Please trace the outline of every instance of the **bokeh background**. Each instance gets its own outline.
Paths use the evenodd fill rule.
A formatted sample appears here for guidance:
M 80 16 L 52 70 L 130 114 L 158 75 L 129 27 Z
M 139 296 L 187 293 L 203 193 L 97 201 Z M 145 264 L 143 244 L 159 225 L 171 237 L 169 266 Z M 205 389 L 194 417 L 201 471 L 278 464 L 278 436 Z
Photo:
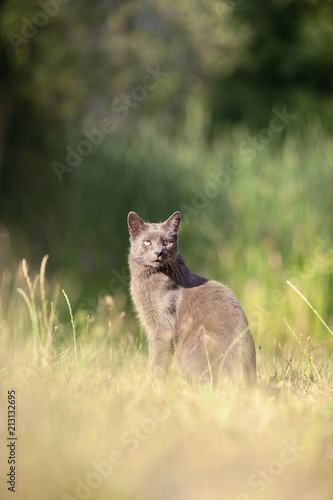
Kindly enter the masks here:
M 8 0 L 0 4 L 0 260 L 2 268 L 15 267 L 24 256 L 33 268 L 38 268 L 44 254 L 49 254 L 47 277 L 65 287 L 74 309 L 94 309 L 101 295 L 119 296 L 122 308 L 129 308 L 127 256 L 128 242 L 126 215 L 132 209 L 148 221 L 162 221 L 177 209 L 182 211 L 180 250 L 192 271 L 226 282 L 238 294 L 254 328 L 257 340 L 273 329 L 269 318 L 289 293 L 286 278 L 294 282 L 332 326 L 333 302 L 332 258 L 333 114 L 333 9 L 330 1 L 261 0 L 192 1 L 186 0 L 132 1 L 42 0 L 35 2 Z M 306 314 L 295 298 L 294 305 L 300 328 L 305 325 L 308 332 L 316 318 Z M 283 341 L 284 331 L 273 314 L 275 331 Z M 323 329 L 317 335 L 329 338 Z

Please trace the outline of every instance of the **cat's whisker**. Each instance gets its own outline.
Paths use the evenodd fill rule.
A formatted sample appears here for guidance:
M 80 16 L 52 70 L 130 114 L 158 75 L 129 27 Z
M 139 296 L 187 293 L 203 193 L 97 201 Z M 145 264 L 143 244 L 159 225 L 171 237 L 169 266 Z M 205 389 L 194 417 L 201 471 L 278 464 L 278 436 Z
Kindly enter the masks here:
M 175 279 L 180 277 L 180 271 L 179 267 L 176 262 L 172 259 L 168 259 L 167 261 L 167 265 L 170 266 L 171 270 L 174 274 Z

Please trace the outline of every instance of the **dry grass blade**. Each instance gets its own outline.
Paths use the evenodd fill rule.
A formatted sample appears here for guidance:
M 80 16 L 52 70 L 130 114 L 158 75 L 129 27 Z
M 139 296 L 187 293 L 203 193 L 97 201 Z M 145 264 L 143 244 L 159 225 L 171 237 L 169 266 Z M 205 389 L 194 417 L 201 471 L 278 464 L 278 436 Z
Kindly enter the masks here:
M 22 262 L 22 267 L 23 273 L 27 283 L 30 293 L 31 295 L 32 291 L 32 285 L 28 272 L 28 265 L 26 259 L 23 259 Z
M 333 333 L 332 331 L 316 310 L 315 310 L 311 304 L 306 298 L 291 282 L 287 280 L 287 284 L 295 291 L 310 308 L 315 314 L 329 332 L 333 337 Z
M 205 329 L 203 327 L 203 337 L 204 345 L 208 367 L 209 371 L 210 379 L 211 386 L 213 386 L 213 377 L 210 360 L 209 357 L 209 353 L 207 348 L 206 339 Z
M 31 304 L 31 303 L 28 296 L 24 290 L 20 288 L 17 288 L 17 292 L 22 296 L 27 305 L 30 315 L 30 317 L 33 324 L 34 322 L 34 315 L 33 310 Z
M 75 356 L 75 360 L 77 366 L 77 356 L 76 337 L 76 329 L 73 316 L 72 311 L 71 305 L 68 297 L 64 289 L 62 289 L 62 292 L 64 296 L 69 310 L 72 328 L 73 338 L 74 350 Z
M 298 343 L 302 351 L 306 356 L 309 360 L 310 357 L 306 350 L 304 348 L 297 336 L 292 329 L 289 324 L 285 321 L 284 322 L 285 324 L 294 337 Z M 317 368 L 312 359 L 311 357 L 311 363 L 317 374 L 320 381 L 321 381 L 321 377 Z
M 45 272 L 47 261 L 49 256 L 45 255 L 42 261 L 40 269 L 40 290 L 42 306 L 42 310 L 43 324 L 45 336 L 47 333 L 48 322 L 47 317 L 47 309 L 45 291 Z
M 58 283 L 55 288 L 54 297 L 53 296 L 53 301 L 51 301 L 51 307 L 47 328 L 47 340 L 48 346 L 50 346 L 52 342 L 52 334 L 56 308 L 60 289 L 60 285 Z
M 221 364 L 219 368 L 219 374 L 223 372 L 223 368 L 225 364 L 227 358 L 230 353 L 234 347 L 242 338 L 246 333 L 250 331 L 249 326 L 247 326 L 247 328 L 238 335 L 230 344 L 226 350 L 224 354 L 222 354 L 222 359 Z

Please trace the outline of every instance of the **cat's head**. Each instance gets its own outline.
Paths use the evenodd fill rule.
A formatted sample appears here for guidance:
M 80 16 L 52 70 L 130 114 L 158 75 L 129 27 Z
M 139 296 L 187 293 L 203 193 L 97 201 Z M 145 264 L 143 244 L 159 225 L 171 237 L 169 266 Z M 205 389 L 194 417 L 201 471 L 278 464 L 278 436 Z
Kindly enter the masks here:
M 144 266 L 159 269 L 164 267 L 175 259 L 178 251 L 178 233 L 181 216 L 180 212 L 174 212 L 164 223 L 145 223 L 136 213 L 131 211 L 128 215 L 128 226 L 130 235 L 131 247 L 131 256 L 138 263 Z

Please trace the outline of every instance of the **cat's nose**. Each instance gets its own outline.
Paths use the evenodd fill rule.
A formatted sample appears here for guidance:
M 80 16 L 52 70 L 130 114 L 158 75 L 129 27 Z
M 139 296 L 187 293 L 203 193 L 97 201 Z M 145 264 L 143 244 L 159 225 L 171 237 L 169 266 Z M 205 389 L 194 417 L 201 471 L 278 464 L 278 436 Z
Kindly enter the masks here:
M 155 255 L 156 253 L 157 257 L 161 257 L 165 254 L 165 250 L 163 249 L 158 249 L 160 250 L 155 250 Z

